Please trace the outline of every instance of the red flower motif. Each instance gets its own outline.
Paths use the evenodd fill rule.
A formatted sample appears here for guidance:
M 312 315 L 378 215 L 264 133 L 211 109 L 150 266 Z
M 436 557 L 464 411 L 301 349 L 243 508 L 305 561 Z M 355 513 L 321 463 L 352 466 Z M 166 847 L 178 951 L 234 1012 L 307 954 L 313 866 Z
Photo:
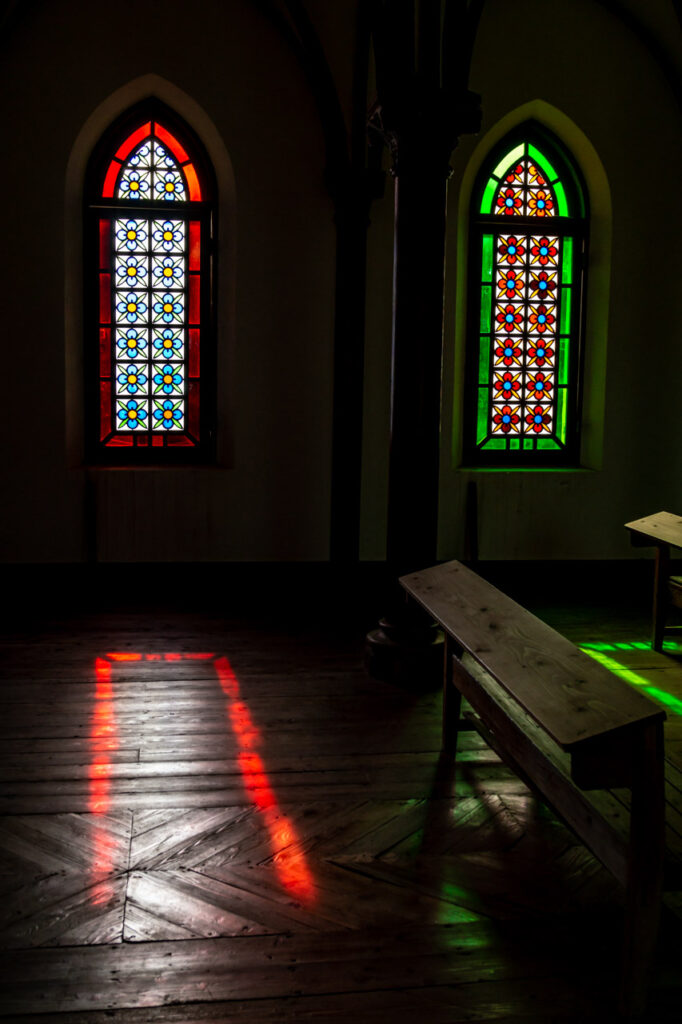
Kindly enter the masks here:
M 520 298 L 524 283 L 521 274 L 516 270 L 505 270 L 498 280 L 498 290 L 508 299 Z
M 515 236 L 508 236 L 500 239 L 500 243 L 498 247 L 498 252 L 501 262 L 506 262 L 510 265 L 521 261 L 525 253 L 525 248 L 523 244 L 523 240 L 519 241 Z
M 500 190 L 497 199 L 496 204 L 499 208 L 498 212 L 508 215 L 513 215 L 519 212 L 523 203 L 521 190 L 510 188 Z
M 527 388 L 529 398 L 539 401 L 548 397 L 553 389 L 553 381 L 551 375 L 543 372 L 538 372 L 528 378 Z
M 519 374 L 513 375 L 509 370 L 502 374 L 498 374 L 494 383 L 495 390 L 504 398 L 511 397 L 519 391 L 521 386 L 519 379 Z
M 506 366 L 511 366 L 518 362 L 521 355 L 521 350 L 519 346 L 515 344 L 515 341 L 510 338 L 504 339 L 498 339 L 499 343 L 497 348 L 495 349 L 495 353 L 498 363 L 501 362 Z
M 552 347 L 552 339 L 534 339 L 528 353 L 528 360 L 530 365 L 539 367 L 543 367 L 546 363 L 550 365 L 554 357 L 554 351 Z
M 516 329 L 521 322 L 523 318 L 520 306 L 509 304 L 503 307 L 498 305 L 498 311 L 496 317 L 497 322 L 501 324 L 503 330 L 510 332 Z
M 517 427 L 520 421 L 520 417 L 515 410 L 510 405 L 505 405 L 499 409 L 493 417 L 494 424 L 504 433 L 508 433 L 511 431 L 518 432 Z
M 556 244 L 556 239 L 550 239 L 544 236 L 540 238 L 535 239 L 530 251 L 533 258 L 532 263 L 539 263 L 543 266 L 550 264 L 555 265 L 558 251 Z
M 522 182 L 524 168 L 521 162 L 509 171 L 504 180 L 509 184 L 513 184 L 517 182 Z
M 532 431 L 536 433 L 549 432 L 551 425 L 551 413 L 548 408 L 538 405 L 531 409 L 524 419 L 526 423 Z
M 534 184 L 539 186 L 543 186 L 547 184 L 546 180 L 538 168 L 534 164 L 530 164 L 528 169 L 529 183 Z
M 536 330 L 539 333 L 543 333 L 549 329 L 550 331 L 556 318 L 545 305 L 541 304 L 531 308 L 529 317 L 530 331 Z
M 538 296 L 542 298 L 550 297 L 556 288 L 555 274 L 543 270 L 531 275 L 531 293 L 533 297 Z
M 538 190 L 530 193 L 528 200 L 529 211 L 531 215 L 540 217 L 551 216 L 554 206 L 554 202 L 549 191 L 543 190 Z

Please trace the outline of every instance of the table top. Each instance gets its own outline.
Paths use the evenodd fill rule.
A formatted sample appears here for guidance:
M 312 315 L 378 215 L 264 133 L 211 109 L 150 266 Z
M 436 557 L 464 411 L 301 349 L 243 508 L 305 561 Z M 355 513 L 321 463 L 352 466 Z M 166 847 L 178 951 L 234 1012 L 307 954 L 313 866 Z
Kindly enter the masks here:
M 634 533 L 651 539 L 652 543 L 665 543 L 678 547 L 682 547 L 682 517 L 666 511 L 662 511 L 625 524 L 626 528 Z

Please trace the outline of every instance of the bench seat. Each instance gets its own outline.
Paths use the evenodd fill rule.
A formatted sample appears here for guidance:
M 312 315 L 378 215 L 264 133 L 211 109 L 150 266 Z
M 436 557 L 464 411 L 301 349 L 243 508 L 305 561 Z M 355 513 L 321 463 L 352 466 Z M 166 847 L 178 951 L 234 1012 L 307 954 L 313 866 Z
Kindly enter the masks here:
M 665 815 L 663 737 L 664 711 L 578 649 L 572 643 L 459 562 L 453 561 L 400 578 L 405 591 L 435 618 L 445 633 L 445 672 L 443 702 L 443 748 L 454 757 L 463 696 L 471 707 L 474 723 L 496 751 L 549 803 L 627 890 L 619 1008 L 625 1017 L 635 1018 L 644 1011 L 647 982 L 655 948 L 663 878 Z

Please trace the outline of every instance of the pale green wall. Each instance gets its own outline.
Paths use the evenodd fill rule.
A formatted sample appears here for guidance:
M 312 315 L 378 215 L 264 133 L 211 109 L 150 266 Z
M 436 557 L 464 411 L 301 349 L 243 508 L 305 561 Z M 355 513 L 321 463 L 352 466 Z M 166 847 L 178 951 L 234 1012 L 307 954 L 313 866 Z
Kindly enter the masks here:
M 679 395 L 682 384 L 682 343 L 679 314 L 680 226 L 679 180 L 682 161 L 680 110 L 657 62 L 635 34 L 591 0 L 552 4 L 536 0 L 487 0 L 472 66 L 471 87 L 483 96 L 483 126 L 478 138 L 464 137 L 453 157 L 448 203 L 439 557 L 450 558 L 464 554 L 464 504 L 468 481 L 477 482 L 479 554 L 484 559 L 614 558 L 634 555 L 622 523 L 655 510 L 682 510 L 682 438 Z M 531 116 L 545 122 L 572 149 L 590 186 L 594 217 L 588 301 L 586 398 L 584 408 L 582 465 L 588 467 L 574 472 L 466 472 L 459 463 L 466 270 L 460 256 L 466 252 L 466 212 L 473 175 L 488 149 L 507 128 Z M 641 14 L 679 65 L 680 37 L 670 3 L 632 4 L 628 5 Z M 365 391 L 373 397 L 365 406 L 368 431 L 386 432 L 387 359 Z M 366 507 L 385 509 L 385 476 L 365 466 Z M 384 556 L 383 538 L 366 525 L 364 554 L 367 558 Z M 375 354 L 383 351 L 384 339 L 367 339 Z

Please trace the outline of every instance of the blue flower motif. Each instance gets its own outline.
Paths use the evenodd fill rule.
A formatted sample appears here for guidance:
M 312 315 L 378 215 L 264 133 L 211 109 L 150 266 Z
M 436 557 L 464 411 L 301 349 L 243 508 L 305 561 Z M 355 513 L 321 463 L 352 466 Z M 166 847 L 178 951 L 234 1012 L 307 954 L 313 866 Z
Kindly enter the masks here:
M 172 201 L 184 198 L 184 185 L 180 174 L 175 171 L 171 171 L 161 174 L 157 174 L 155 181 L 155 191 L 158 197 L 168 201 Z
M 177 421 L 182 418 L 182 410 L 179 402 L 175 403 L 170 400 L 164 400 L 154 411 L 154 416 L 155 420 L 159 421 L 159 425 L 166 429 L 171 429 Z
M 182 368 L 171 364 L 167 364 L 158 369 L 153 378 L 154 383 L 159 390 L 159 388 L 166 394 L 172 394 L 175 389 L 182 383 L 182 374 L 178 371 Z
M 182 296 L 171 293 L 164 293 L 162 297 L 156 300 L 153 307 L 154 313 L 166 323 L 174 322 L 172 320 L 181 318 L 183 313 Z
M 117 334 L 117 346 L 128 359 L 136 359 L 144 356 L 146 352 L 147 341 L 146 336 L 146 332 L 135 328 L 129 328 L 122 333 Z
M 128 162 L 128 165 L 135 167 L 141 164 L 148 164 L 148 160 L 151 151 L 149 143 L 146 142 L 139 146 Z
M 143 403 L 131 399 L 119 408 L 118 415 L 122 427 L 128 427 L 132 429 L 136 429 L 140 426 L 144 426 L 144 421 L 147 417 L 147 413 Z
M 148 175 L 135 170 L 131 170 L 122 178 L 119 190 L 119 197 L 135 200 L 145 198 L 145 193 L 149 191 Z
M 134 287 L 143 281 L 146 275 L 146 261 L 144 257 L 128 256 L 124 261 L 119 258 L 116 268 L 118 277 L 130 287 Z
M 132 323 L 140 319 L 146 311 L 147 307 L 141 296 L 133 292 L 129 292 L 117 305 L 118 312 L 124 315 L 127 320 Z
M 140 249 L 145 247 L 147 238 L 147 229 L 145 221 L 138 221 L 130 219 L 124 223 L 118 222 L 119 226 L 116 235 L 120 243 L 119 248 L 126 248 L 130 250 Z
M 166 328 L 154 338 L 154 348 L 167 357 L 171 356 L 179 350 L 182 346 L 182 337 L 169 328 Z
M 178 285 L 182 285 L 183 270 L 182 261 L 177 258 L 168 257 L 164 257 L 161 261 L 157 260 L 154 269 L 154 276 L 159 279 L 167 287 L 172 287 L 175 281 Z
M 129 364 L 117 377 L 118 382 L 128 393 L 133 394 L 144 388 L 147 382 L 147 377 L 144 371 L 145 367 L 133 364 Z
M 155 161 L 155 165 L 158 169 L 159 164 L 163 164 L 168 168 L 174 168 L 176 164 L 174 159 L 160 143 L 156 142 L 154 147 Z
M 156 244 L 168 252 L 181 249 L 184 240 L 183 223 L 167 220 L 160 224 L 156 221 L 156 226 L 153 232 L 153 238 Z

